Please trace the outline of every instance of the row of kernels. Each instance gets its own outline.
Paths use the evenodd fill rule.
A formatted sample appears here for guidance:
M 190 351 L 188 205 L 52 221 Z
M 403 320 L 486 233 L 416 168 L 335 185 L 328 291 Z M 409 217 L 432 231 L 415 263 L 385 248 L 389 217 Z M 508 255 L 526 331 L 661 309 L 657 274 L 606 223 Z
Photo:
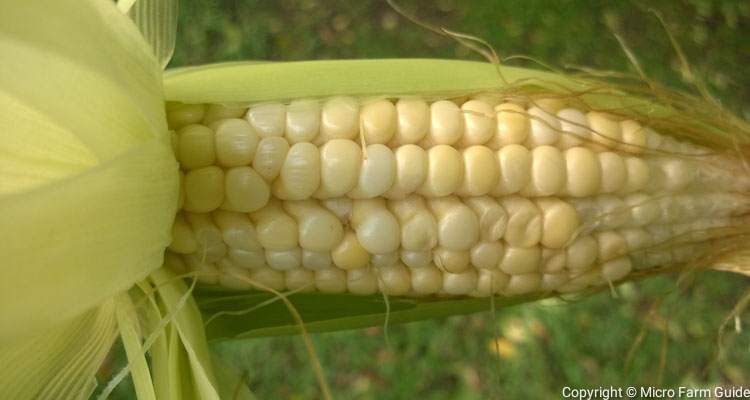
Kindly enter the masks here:
M 367 145 L 377 143 L 394 145 L 421 144 L 428 147 L 439 144 L 466 146 L 487 144 L 496 149 L 506 144 L 525 144 L 529 146 L 556 145 L 562 149 L 584 145 L 599 151 L 607 148 L 637 154 L 646 149 L 674 154 L 691 155 L 703 155 L 711 153 L 707 148 L 660 134 L 629 119 L 619 121 L 614 116 L 601 112 L 584 113 L 574 108 L 561 108 L 561 103 L 549 108 L 543 100 L 532 101 L 527 110 L 515 103 L 502 103 L 493 107 L 490 103 L 477 99 L 468 100 L 459 106 L 449 100 L 439 100 L 430 104 L 417 99 L 359 101 L 350 97 L 334 97 L 322 103 L 312 100 L 296 100 L 285 106 L 280 103 L 257 104 L 249 108 L 241 105 L 202 105 L 184 104 L 170 107 L 167 114 L 169 126 L 174 130 L 190 124 L 211 124 L 221 119 L 244 117 L 261 138 L 272 137 L 284 137 L 291 143 L 315 141 L 319 145 L 336 138 L 355 139 L 360 130 Z
M 283 253 L 300 247 L 306 251 L 332 252 L 334 263 L 344 269 L 360 268 L 367 264 L 388 265 L 397 261 L 396 250 L 412 252 L 414 260 L 403 260 L 407 265 L 418 264 L 421 252 L 436 249 L 425 258 L 451 271 L 463 270 L 471 264 L 471 259 L 483 260 L 472 264 L 499 264 L 502 245 L 498 240 L 501 235 L 496 226 L 487 224 L 484 230 L 479 222 L 494 215 L 505 215 L 506 210 L 491 198 L 474 201 L 485 208 L 485 215 L 478 215 L 456 197 L 433 199 L 426 202 L 417 196 L 405 200 L 390 202 L 391 213 L 382 199 L 362 200 L 354 201 L 350 222 L 353 231 L 344 232 L 342 222 L 331 212 L 313 200 L 289 202 L 271 201 L 266 207 L 250 214 L 250 219 L 245 214 L 218 210 L 211 214 L 186 213 L 189 221 L 179 216 L 173 227 L 173 250 L 182 253 L 196 252 L 200 245 L 196 233 L 204 232 L 204 248 L 222 247 L 225 243 L 232 248 L 230 256 L 243 260 L 242 264 L 253 265 L 266 249 L 266 257 L 273 256 L 275 260 L 301 260 L 302 254 Z M 522 247 L 532 247 L 540 240 L 545 244 L 561 247 L 571 239 L 576 227 L 570 221 L 576 220 L 572 207 L 558 199 L 544 199 L 540 207 L 519 197 L 519 201 L 526 201 L 517 208 L 508 207 L 510 217 L 535 213 L 540 220 L 537 228 L 547 224 L 550 240 L 539 234 L 534 242 L 511 235 L 505 263 L 514 268 Z M 380 263 L 374 262 L 374 257 L 382 257 L 393 253 L 392 259 Z M 490 240 L 484 243 L 483 250 L 476 249 L 482 234 Z M 511 227 L 520 220 L 524 218 L 511 218 Z M 404 248 L 399 238 L 404 238 Z M 189 224 L 194 219 L 197 225 Z
M 219 284 L 225 288 L 241 290 L 251 289 L 280 291 L 287 290 L 319 291 L 325 293 L 350 293 L 362 295 L 371 295 L 379 291 L 392 296 L 426 296 L 431 295 L 484 297 L 497 294 L 509 296 L 557 291 L 563 293 L 582 289 L 605 282 L 613 282 L 625 278 L 634 269 L 629 257 L 620 257 L 601 264 L 591 270 L 583 272 L 564 272 L 541 273 L 537 272 L 510 274 L 497 270 L 468 270 L 457 273 L 444 272 L 434 267 L 409 269 L 400 264 L 377 269 L 365 268 L 344 271 L 333 267 L 316 270 L 294 269 L 282 271 L 266 267 L 250 270 L 238 267 L 231 263 L 185 263 L 168 255 L 166 265 L 181 272 L 195 271 L 200 282 L 207 284 Z
M 634 193 L 623 198 L 612 195 L 600 195 L 595 197 L 583 199 L 571 199 L 572 204 L 584 222 L 584 231 L 597 230 L 608 230 L 624 227 L 644 227 L 654 223 L 665 224 L 698 218 L 709 217 L 726 217 L 732 213 L 739 214 L 750 211 L 750 198 L 739 194 L 715 192 L 716 193 L 680 193 L 676 194 L 662 193 L 651 195 L 640 193 Z
M 493 242 L 502 239 L 513 247 L 529 247 L 540 244 L 549 248 L 563 248 L 574 238 L 581 225 L 581 219 L 573 206 L 557 198 L 540 198 L 534 201 L 518 196 L 506 196 L 497 200 L 490 197 L 481 197 L 462 200 L 454 196 L 426 200 L 419 196 L 410 196 L 402 200 L 373 199 L 361 200 L 340 199 L 321 202 L 316 200 L 288 201 L 271 200 L 263 207 L 250 213 L 250 218 L 255 225 L 254 234 L 262 248 L 278 251 L 291 249 L 299 245 L 304 249 L 315 251 L 332 251 L 344 237 L 344 224 L 350 225 L 358 242 L 367 253 L 376 254 L 392 253 L 401 248 L 410 251 L 425 251 L 437 247 L 456 252 L 467 252 L 463 259 L 467 259 L 469 250 L 480 241 Z M 179 217 L 174 226 L 175 233 L 182 232 L 187 225 Z M 216 210 L 215 216 L 238 215 L 224 210 Z M 187 245 L 176 243 L 178 247 Z
M 505 146 L 495 153 L 485 146 L 472 146 L 460 151 L 448 145 L 438 145 L 426 150 L 414 145 L 400 146 L 395 152 L 381 144 L 372 144 L 363 149 L 352 140 L 332 139 L 319 148 L 306 141 L 289 146 L 284 138 L 267 137 L 257 141 L 246 141 L 234 154 L 220 157 L 220 166 L 237 167 L 251 162 L 252 170 L 243 168 L 241 174 L 244 179 L 252 179 L 264 195 L 271 190 L 278 197 L 289 200 L 301 200 L 312 196 L 323 198 L 347 195 L 353 198 L 370 198 L 382 195 L 391 198 L 399 198 L 414 192 L 431 197 L 445 196 L 454 193 L 464 196 L 499 195 L 518 193 L 531 196 L 566 194 L 573 196 L 586 196 L 599 192 L 630 192 L 642 189 L 649 182 L 649 168 L 641 159 L 630 157 L 623 158 L 616 153 L 606 152 L 596 154 L 583 147 L 574 147 L 562 153 L 554 147 L 540 146 L 531 151 L 520 145 Z M 213 141 L 202 136 L 213 136 L 211 129 L 198 125 L 190 125 L 181 131 L 178 155 L 187 173 L 188 183 L 198 188 L 210 183 L 211 193 L 190 191 L 199 201 L 189 200 L 189 207 L 197 212 L 221 201 L 221 191 L 215 191 L 221 186 L 220 171 L 214 166 Z M 240 120 L 223 120 L 218 123 L 237 122 L 247 124 Z M 249 151 L 255 151 L 252 156 L 242 156 Z M 272 188 L 262 184 L 261 176 Z M 200 135 L 199 140 L 193 141 L 195 135 Z M 240 178 L 237 171 L 235 182 Z M 232 153 L 228 150 L 218 154 Z M 231 159 L 237 162 L 221 161 Z

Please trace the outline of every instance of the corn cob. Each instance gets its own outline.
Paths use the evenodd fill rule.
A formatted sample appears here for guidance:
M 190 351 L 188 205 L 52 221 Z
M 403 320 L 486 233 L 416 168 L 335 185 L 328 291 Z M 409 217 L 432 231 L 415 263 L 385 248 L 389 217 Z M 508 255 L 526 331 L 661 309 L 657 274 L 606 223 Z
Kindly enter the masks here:
M 483 296 L 576 291 L 625 279 L 641 270 L 684 263 L 705 256 L 722 229 L 738 225 L 750 209 L 749 182 L 739 158 L 714 153 L 710 148 L 661 134 L 638 121 L 603 112 L 581 109 L 560 99 L 520 99 L 482 94 L 428 101 L 411 97 L 370 99 L 339 96 L 327 99 L 225 106 L 218 104 L 172 104 L 167 111 L 174 147 L 183 175 L 181 211 L 176 218 L 166 264 L 178 271 L 197 271 L 202 282 L 234 289 L 251 289 L 253 281 L 276 290 L 296 289 L 335 293 L 372 294 L 380 291 L 395 296 Z

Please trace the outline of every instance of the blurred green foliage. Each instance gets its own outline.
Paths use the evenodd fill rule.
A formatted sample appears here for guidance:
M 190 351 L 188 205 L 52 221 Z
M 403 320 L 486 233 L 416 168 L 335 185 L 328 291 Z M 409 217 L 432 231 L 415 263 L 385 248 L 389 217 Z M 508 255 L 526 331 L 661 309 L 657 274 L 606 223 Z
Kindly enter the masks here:
M 313 335 L 313 340 L 337 399 L 408 399 L 559 398 L 562 386 L 583 387 L 645 385 L 697 387 L 750 382 L 750 336 L 747 327 L 737 334 L 732 321 L 724 341 L 724 353 L 714 361 L 718 326 L 748 285 L 748 278 L 708 271 L 684 292 L 674 294 L 675 277 L 663 277 L 620 287 L 615 298 L 608 291 L 572 304 L 552 300 L 471 316 L 393 326 L 388 329 L 389 346 L 382 328 Z M 750 63 L 750 2 L 730 0 L 695 0 L 650 2 L 547 0 L 398 1 L 407 12 L 433 25 L 472 34 L 488 41 L 504 57 L 521 53 L 557 67 L 582 66 L 634 72 L 612 32 L 620 33 L 651 78 L 688 91 L 691 87 L 664 30 L 649 8 L 657 9 L 683 47 L 693 69 L 728 107 L 750 118 L 750 78 L 745 70 Z M 435 35 L 402 18 L 383 1 L 305 0 L 294 1 L 182 0 L 177 49 L 171 66 L 234 60 L 289 60 L 346 58 L 425 57 L 480 59 L 450 39 Z M 252 390 L 262 399 L 320 397 L 309 359 L 298 336 L 217 344 L 214 348 L 247 375 Z M 626 369 L 625 358 L 642 330 L 645 336 Z M 663 350 L 666 365 L 659 367 Z

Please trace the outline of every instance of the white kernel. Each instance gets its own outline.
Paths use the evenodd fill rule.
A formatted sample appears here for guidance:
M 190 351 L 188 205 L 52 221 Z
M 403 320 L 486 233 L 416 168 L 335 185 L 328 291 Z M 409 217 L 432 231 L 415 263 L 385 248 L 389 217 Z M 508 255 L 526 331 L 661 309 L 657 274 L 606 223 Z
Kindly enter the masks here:
M 205 125 L 209 125 L 218 120 L 229 118 L 241 118 L 247 112 L 247 106 L 240 104 L 232 104 L 228 103 L 224 104 L 219 104 L 216 103 L 212 104 L 208 104 L 205 110 L 201 123 Z
M 509 274 L 522 274 L 536 272 L 540 270 L 541 264 L 541 250 L 538 246 L 530 247 L 517 247 L 507 246 L 499 265 L 502 271 Z
M 565 269 L 567 262 L 567 256 L 566 249 L 552 249 L 544 248 L 542 251 L 542 265 L 541 270 L 546 273 L 557 273 Z
M 168 108 L 167 117 L 168 125 L 170 129 L 178 129 L 186 125 L 199 123 L 202 120 L 205 113 L 205 104 L 178 104 Z
M 493 107 L 484 101 L 474 100 L 470 100 L 463 103 L 461 107 L 465 129 L 464 134 L 460 141 L 461 147 L 466 147 L 474 145 L 481 145 L 489 141 L 495 135 L 496 123 L 494 118 L 495 114 Z
M 231 247 L 246 250 L 260 250 L 262 247 L 258 239 L 256 230 L 247 215 L 243 213 L 220 210 L 215 210 L 212 215 L 214 221 L 221 231 L 222 236 L 224 243 Z
M 420 251 L 400 250 L 400 258 L 401 262 L 411 268 L 424 268 L 430 266 L 432 262 L 432 255 L 430 251 Z
M 426 266 L 426 267 L 414 269 L 411 270 L 411 288 L 414 293 L 420 295 L 425 295 L 438 293 L 442 289 L 443 283 L 443 273 L 434 266 Z
M 227 257 L 235 264 L 243 268 L 250 269 L 257 269 L 265 267 L 265 255 L 263 250 L 245 250 L 237 248 L 228 248 Z
M 399 296 L 407 294 L 411 288 L 411 281 L 410 272 L 406 267 L 401 264 L 396 264 L 386 267 L 378 268 L 375 272 L 378 276 L 380 291 L 388 295 Z
M 219 264 L 219 269 L 218 284 L 225 288 L 236 290 L 246 290 L 254 288 L 250 282 L 251 276 L 248 270 L 237 266 L 226 260 L 222 260 Z
M 272 137 L 282 137 L 284 134 L 284 130 L 286 123 L 286 109 L 284 105 L 279 103 L 256 104 L 250 108 L 246 114 L 246 118 L 256 131 L 261 138 Z
M 385 144 L 389 142 L 395 133 L 398 122 L 396 107 L 390 101 L 384 100 L 379 100 L 364 105 L 361 110 L 361 126 L 364 139 L 366 144 Z
M 635 154 L 641 154 L 647 145 L 647 137 L 646 132 L 642 126 L 637 122 L 633 120 L 623 120 L 620 124 L 622 135 L 622 144 L 618 147 L 624 151 Z
M 359 128 L 359 104 L 354 98 L 346 97 L 335 97 L 325 102 L 322 107 L 320 132 L 315 141 L 316 144 L 322 144 L 333 139 L 356 139 Z
M 618 197 L 611 195 L 600 195 L 595 198 L 598 208 L 597 220 L 598 224 L 597 228 L 601 230 L 605 230 L 617 228 L 627 224 L 630 220 L 631 214 L 631 210 L 624 201 Z
M 366 267 L 369 261 L 369 254 L 358 241 L 355 233 L 351 231 L 347 231 L 343 239 L 331 252 L 331 258 L 334 264 L 339 268 L 347 270 L 353 269 L 357 269 Z
M 625 192 L 634 192 L 642 190 L 648 187 L 650 178 L 650 167 L 643 159 L 635 157 L 626 157 L 625 159 L 626 173 L 627 177 L 624 189 Z
M 437 197 L 446 196 L 452 193 L 459 188 L 464 175 L 462 158 L 459 152 L 453 147 L 446 145 L 438 145 L 429 149 L 427 153 L 427 176 L 423 184 L 417 192 L 423 195 L 430 197 Z
M 290 148 L 280 171 L 280 174 L 273 187 L 274 195 L 278 198 L 285 200 L 302 200 L 308 198 L 317 190 L 320 183 L 321 173 L 321 157 L 317 147 L 311 143 L 307 142 L 303 142 L 295 144 Z
M 335 268 L 328 268 L 314 271 L 315 275 L 315 285 L 318 291 L 325 293 L 344 293 L 347 289 L 347 276 L 346 271 Z
M 169 246 L 169 249 L 176 253 L 185 254 L 189 254 L 197 251 L 198 245 L 192 229 L 185 219 L 182 214 L 178 214 L 175 218 L 172 227 L 172 240 Z
M 594 263 L 598 257 L 599 249 L 597 240 L 591 236 L 582 236 L 574 240 L 566 249 L 566 266 L 569 271 L 581 271 L 588 270 Z
M 650 233 L 643 229 L 637 228 L 621 229 L 619 232 L 622 235 L 626 242 L 629 250 L 638 250 L 643 249 L 651 245 L 653 241 L 653 239 Z
M 321 252 L 306 250 L 302 249 L 302 263 L 303 267 L 312 270 L 316 270 L 325 268 L 329 268 L 334 266 L 330 252 Z
M 354 199 L 364 199 L 377 197 L 381 195 L 391 188 L 395 179 L 396 171 L 396 161 L 394 153 L 387 146 L 380 144 L 367 145 L 364 159 L 359 170 L 359 175 L 357 184 L 348 195 Z
M 281 271 L 285 271 L 300 268 L 302 264 L 302 252 L 300 248 L 295 248 L 295 249 L 279 251 L 267 250 L 265 252 L 266 263 L 270 268 Z
M 297 247 L 298 241 L 298 229 L 297 222 L 282 209 L 278 201 L 271 201 L 263 208 L 250 214 L 251 219 L 255 224 L 258 240 L 264 248 L 274 250 L 285 250 Z
M 270 289 L 277 291 L 281 291 L 285 289 L 285 276 L 284 272 L 274 270 L 265 266 L 264 268 L 254 269 L 250 270 L 250 278 L 254 287 L 262 291 L 266 291 Z
M 213 123 L 211 127 L 215 134 L 215 146 L 216 158 L 219 164 L 225 167 L 230 167 L 250 165 L 255 154 L 259 141 L 258 135 L 246 121 L 241 119 L 223 119 Z
M 207 285 L 215 285 L 219 283 L 219 278 L 220 272 L 217 266 L 212 262 L 204 261 L 193 255 L 186 255 L 184 258 L 190 270 L 196 273 L 195 276 L 199 283 Z
M 424 101 L 415 99 L 400 99 L 396 104 L 396 108 L 398 116 L 398 123 L 396 132 L 393 138 L 392 145 L 414 144 L 419 142 L 425 137 L 430 126 L 430 108 Z
M 495 107 L 497 124 L 496 134 L 489 144 L 494 148 L 499 148 L 511 144 L 520 144 L 525 142 L 528 136 L 529 128 L 529 122 L 526 114 L 526 110 L 518 105 L 511 103 L 504 103 Z
M 475 145 L 462 150 L 461 154 L 463 162 L 464 176 L 463 180 L 460 186 L 457 190 L 457 194 L 464 196 L 481 196 L 486 194 L 496 187 L 498 182 L 500 173 L 499 168 L 494 152 L 485 146 Z
M 574 237 L 580 226 L 580 219 L 577 212 L 573 206 L 566 202 L 555 198 L 545 198 L 536 200 L 536 204 L 542 212 L 542 229 L 541 244 L 549 248 L 561 248 L 567 245 Z
M 506 210 L 508 217 L 508 221 L 503 239 L 512 246 L 521 247 L 529 247 L 535 245 L 541 240 L 543 223 L 542 214 L 538 207 L 532 202 L 526 198 L 516 195 L 499 198 L 501 206 Z
M 289 144 L 283 137 L 266 137 L 259 141 L 253 161 L 252 166 L 266 181 L 273 181 L 278 175 L 282 167 L 289 149 Z
M 601 270 L 602 276 L 606 281 L 611 282 L 617 281 L 627 276 L 632 270 L 632 265 L 630 259 L 627 257 L 620 257 L 606 262 L 601 265 Z
M 435 216 L 438 224 L 438 243 L 447 249 L 460 251 L 465 250 L 469 250 L 479 239 L 479 222 L 478 218 L 471 209 L 460 201 L 456 196 L 430 199 L 427 204 Z
M 313 141 L 318 134 L 321 116 L 320 106 L 316 100 L 297 100 L 292 102 L 287 106 L 286 115 L 285 137 L 289 143 L 309 142 Z
M 401 235 L 399 224 L 396 218 L 385 206 L 384 200 L 380 199 L 374 199 L 370 200 L 355 200 L 353 206 L 351 224 L 355 231 L 360 244 L 370 253 L 380 254 L 394 252 L 399 248 Z
M 528 149 L 518 144 L 503 146 L 497 153 L 497 157 L 500 173 L 500 178 L 497 187 L 493 190 L 492 194 L 497 196 L 516 193 L 528 186 L 531 179 L 532 157 Z
M 455 103 L 445 100 L 440 100 L 431 104 L 430 109 L 430 126 L 427 137 L 430 142 L 436 145 L 442 144 L 445 145 L 451 145 L 457 143 L 462 136 L 463 132 L 463 119 L 462 112 Z
M 374 270 L 367 268 L 350 270 L 346 271 L 346 283 L 347 291 L 354 294 L 363 295 L 368 295 L 376 293 L 378 289 L 378 280 Z
M 570 108 L 566 108 L 557 112 L 557 116 L 559 120 L 561 132 L 560 143 L 561 148 L 567 149 L 568 148 L 579 146 L 590 139 L 590 131 L 588 125 L 588 121 L 585 115 L 577 109 Z
M 360 168 L 362 161 L 362 153 L 360 147 L 354 142 L 350 140 L 338 139 L 334 139 L 326 143 L 320 147 L 320 186 L 315 196 L 321 198 L 339 197 L 344 195 L 353 189 L 357 184 L 359 178 Z
M 486 297 L 503 292 L 510 280 L 510 276 L 496 269 L 483 269 L 478 271 L 478 277 L 476 290 L 471 294 L 480 297 Z
M 253 169 L 249 167 L 235 167 L 227 170 L 225 176 L 225 194 L 222 209 L 241 212 L 251 212 L 260 209 L 268 202 L 270 195 L 270 190 L 266 181 Z
M 429 250 L 438 244 L 438 232 L 437 221 L 435 217 L 428 209 L 423 198 L 414 195 L 401 200 L 392 200 L 388 202 L 389 209 L 397 217 L 401 230 L 401 245 L 405 250 L 418 251 L 422 251 Z
M 492 242 L 479 242 L 473 246 L 470 252 L 470 264 L 479 269 L 494 269 L 498 268 L 504 252 L 504 247 L 500 241 L 496 241 Z
M 433 250 L 433 262 L 439 269 L 453 273 L 460 273 L 470 268 L 470 255 L 468 251 L 461 251 L 451 250 L 441 247 L 439 247 Z
M 658 219 L 660 215 L 660 210 L 658 202 L 651 197 L 641 193 L 637 193 L 627 196 L 624 201 L 630 213 L 629 224 L 630 226 L 639 227 L 647 226 Z
M 494 198 L 487 196 L 473 197 L 464 199 L 464 201 L 473 211 L 479 219 L 480 227 L 480 237 L 482 241 L 489 242 L 497 241 L 502 238 L 507 227 L 508 219 L 508 215 L 506 211 Z
M 508 283 L 504 290 L 507 295 L 518 295 L 527 294 L 538 291 L 541 285 L 541 275 L 538 273 L 528 273 L 526 274 L 521 274 L 511 275 Z
M 209 212 L 219 207 L 224 200 L 225 188 L 225 181 L 224 172 L 219 168 L 215 166 L 210 166 L 192 170 L 186 173 L 184 180 L 185 200 L 183 208 L 187 211 L 194 212 Z
M 566 164 L 566 176 L 565 193 L 571 196 L 578 197 L 586 197 L 595 194 L 599 191 L 602 173 L 599 160 L 595 153 L 589 149 L 584 147 L 572 147 L 565 151 L 564 156 Z
M 457 273 L 443 272 L 443 279 L 442 288 L 445 293 L 449 295 L 467 295 L 476 289 L 478 278 L 477 271 L 474 269 L 469 269 L 463 272 Z
M 285 210 L 294 217 L 297 222 L 299 242 L 300 246 L 304 249 L 315 251 L 330 251 L 343 239 L 343 227 L 339 219 L 332 213 L 321 206 L 314 200 L 304 200 L 302 201 L 285 201 L 283 204 Z
M 376 254 L 370 255 L 369 263 L 372 267 L 379 268 L 392 266 L 399 263 L 399 253 L 396 251 L 388 253 Z
M 627 170 L 623 158 L 618 154 L 611 152 L 602 152 L 598 154 L 601 172 L 601 178 L 600 191 L 603 193 L 613 193 L 622 190 L 627 181 Z
M 288 290 L 305 292 L 309 292 L 315 290 L 314 279 L 314 271 L 303 269 L 293 269 L 284 272 L 285 280 L 285 285 Z
M 559 120 L 552 114 L 538 107 L 534 106 L 527 109 L 530 125 L 529 134 L 526 141 L 527 146 L 532 147 L 555 144 L 559 139 L 561 126 Z
M 622 135 L 619 122 L 613 119 L 614 117 L 605 113 L 595 112 L 589 112 L 587 115 L 591 136 L 593 142 L 608 148 L 613 148 L 618 146 L 622 140 Z
M 393 199 L 398 199 L 414 192 L 420 188 L 427 178 L 428 170 L 428 159 L 427 152 L 419 146 L 410 144 L 398 147 L 394 153 L 396 161 L 396 172 L 394 181 L 390 189 L 383 196 Z
M 553 291 L 562 286 L 569 281 L 568 273 L 544 273 L 541 277 L 540 290 L 546 292 Z
M 181 128 L 178 132 L 178 157 L 182 169 L 189 170 L 210 166 L 214 164 L 216 159 L 215 144 L 215 136 L 213 131 L 208 127 L 201 125 L 193 124 Z
M 343 222 L 347 222 L 351 215 L 353 200 L 347 197 L 337 197 L 339 198 L 325 199 L 320 202 L 324 207 L 333 213 Z
M 658 164 L 661 172 L 664 178 L 664 186 L 659 188 L 660 190 L 677 191 L 682 190 L 692 183 L 696 176 L 697 168 L 690 162 L 678 159 L 673 159 L 661 158 Z
M 543 145 L 533 149 L 531 153 L 532 159 L 529 185 L 523 191 L 533 196 L 548 196 L 561 193 L 566 183 L 566 162 L 560 150 L 554 147 Z
M 628 250 L 626 242 L 622 235 L 615 231 L 603 231 L 605 232 L 600 232 L 595 235 L 598 245 L 598 262 L 605 262 L 627 254 Z

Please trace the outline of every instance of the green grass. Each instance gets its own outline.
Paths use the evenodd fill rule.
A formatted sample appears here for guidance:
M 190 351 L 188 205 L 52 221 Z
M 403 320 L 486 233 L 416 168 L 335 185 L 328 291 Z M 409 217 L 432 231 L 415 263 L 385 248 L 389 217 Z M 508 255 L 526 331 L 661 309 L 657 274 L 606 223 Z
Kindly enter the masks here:
M 697 387 L 750 382 L 750 335 L 745 321 L 741 333 L 735 333 L 733 321 L 726 334 L 723 355 L 714 362 L 718 327 L 748 285 L 748 279 L 737 275 L 711 272 L 701 274 L 693 286 L 680 295 L 670 294 L 675 285 L 674 277 L 662 277 L 620 287 L 618 298 L 604 292 L 572 304 L 550 301 L 497 310 L 494 316 L 488 313 L 388 327 L 388 344 L 382 328 L 312 335 L 336 399 L 410 399 L 559 398 L 562 386 L 583 387 L 645 385 Z M 209 1 L 183 0 L 177 47 L 172 67 L 230 60 L 289 60 L 335 58 L 417 57 L 479 58 L 449 39 L 433 35 L 398 16 L 382 1 Z M 405 9 L 430 23 L 473 34 L 489 41 L 502 56 L 524 54 L 557 66 L 577 65 L 633 72 L 608 26 L 621 33 L 651 78 L 682 88 L 689 88 L 664 30 L 644 6 L 650 2 L 559 1 L 436 1 L 401 2 Z M 659 1 L 657 6 L 684 47 L 693 67 L 727 106 L 750 117 L 750 76 L 745 72 L 750 59 L 745 42 L 750 35 L 750 3 L 728 0 Z M 216 351 L 247 374 L 251 388 L 261 399 L 320 397 L 307 354 L 299 337 L 283 337 L 214 345 Z M 626 369 L 625 357 L 643 328 L 646 336 Z M 659 380 L 660 352 L 666 348 L 666 366 Z M 664 305 L 649 315 L 658 299 L 664 299 Z M 666 325 L 667 347 L 661 339 Z M 494 349 L 496 339 L 502 351 L 498 355 Z

